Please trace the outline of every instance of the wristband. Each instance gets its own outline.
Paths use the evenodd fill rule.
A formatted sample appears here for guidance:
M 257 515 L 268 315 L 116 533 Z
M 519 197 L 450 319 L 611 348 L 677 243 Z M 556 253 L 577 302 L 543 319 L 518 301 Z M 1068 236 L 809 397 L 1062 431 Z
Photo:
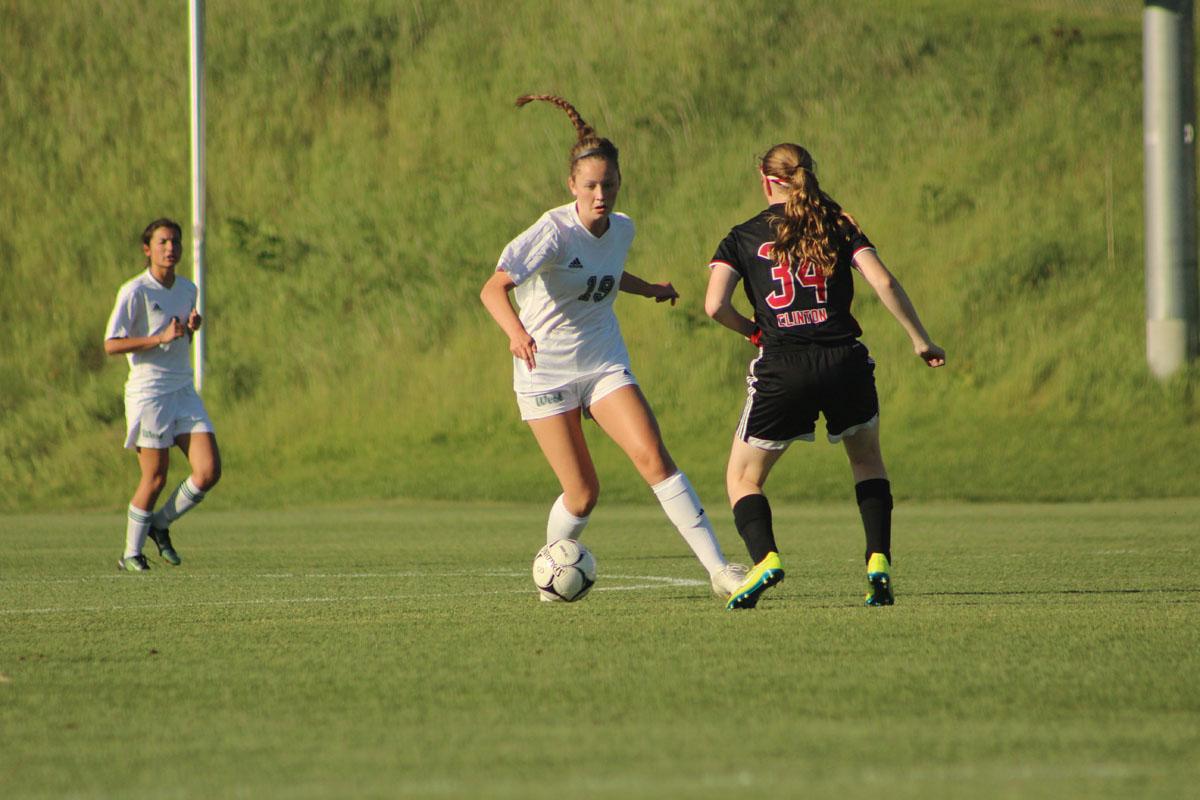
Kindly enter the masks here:
M 753 332 L 747 338 L 752 345 L 761 349 L 763 345 L 763 332 L 761 328 L 756 326 Z

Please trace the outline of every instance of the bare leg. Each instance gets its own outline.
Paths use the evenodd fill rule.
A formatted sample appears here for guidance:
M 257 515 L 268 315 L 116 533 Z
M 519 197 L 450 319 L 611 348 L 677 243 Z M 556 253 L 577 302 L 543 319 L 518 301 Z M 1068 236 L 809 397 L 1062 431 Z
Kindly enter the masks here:
M 636 385 L 620 387 L 592 405 L 590 410 L 593 417 L 600 426 L 626 454 L 645 481 L 652 486 L 660 483 L 676 473 L 677 469 L 665 446 L 656 420 L 644 396 Z
M 215 434 L 206 432 L 183 434 L 176 437 L 176 443 L 187 457 L 191 468 L 191 480 L 200 491 L 207 492 L 221 479 L 221 460 Z
M 208 490 L 215 486 L 221 476 L 220 454 L 214 434 L 206 432 L 180 435 L 174 440 L 188 458 L 192 474 L 174 489 L 152 520 L 156 542 L 174 551 L 166 530 L 179 518 L 190 511 L 204 499 Z
M 886 571 L 891 558 L 891 522 L 893 502 L 886 470 L 881 455 L 878 426 L 861 430 L 843 440 L 854 478 L 856 495 L 866 539 L 865 560 L 870 564 L 873 553 L 881 554 L 885 559 L 878 571 Z M 891 604 L 890 586 L 873 587 L 873 592 L 880 596 L 879 604 Z
M 563 491 L 563 503 L 567 511 L 578 517 L 586 517 L 595 506 L 599 495 L 599 481 L 583 434 L 580 408 L 576 408 L 564 413 L 541 419 L 530 420 L 529 425 L 538 444 L 556 476 Z
M 769 503 L 763 492 L 763 487 L 773 467 L 784 453 L 784 449 L 762 449 L 735 438 L 731 447 L 726 477 L 727 489 L 736 527 L 753 562 L 758 565 L 772 552 L 778 553 L 773 527 L 773 518 Z
M 133 562 L 127 563 L 127 559 L 140 555 L 150 528 L 151 513 L 164 485 L 169 465 L 169 449 L 138 448 L 137 454 L 141 476 L 131 501 L 127 514 L 126 544 L 121 564 L 123 569 L 130 569 Z
M 740 583 L 740 578 L 726 572 L 728 564 L 717 540 L 711 524 L 694 490 L 683 473 L 679 471 L 666 449 L 658 425 L 646 399 L 637 386 L 629 385 L 613 391 L 591 406 L 592 417 L 628 456 L 641 476 L 651 487 L 667 515 L 712 578 L 714 591 L 725 597 Z
M 771 470 L 786 450 L 768 450 L 759 448 L 735 438 L 731 450 L 726 474 L 727 490 L 731 507 L 735 506 L 743 497 L 754 494 L 763 494 L 763 488 Z
M 140 480 L 131 501 L 131 506 L 151 512 L 165 484 L 169 465 L 169 449 L 137 448 L 137 454 L 141 475 Z
M 887 479 L 887 474 L 881 454 L 879 434 L 879 425 L 862 429 L 852 435 L 844 437 L 843 442 L 849 460 L 855 483 L 873 479 Z

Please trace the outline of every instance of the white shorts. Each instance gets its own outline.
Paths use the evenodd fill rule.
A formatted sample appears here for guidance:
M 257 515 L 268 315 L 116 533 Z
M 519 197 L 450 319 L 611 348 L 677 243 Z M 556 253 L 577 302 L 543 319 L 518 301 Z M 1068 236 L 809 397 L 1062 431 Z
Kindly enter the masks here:
M 620 365 L 615 365 L 607 369 L 581 377 L 561 387 L 552 390 L 533 393 L 517 393 L 517 400 L 522 420 L 526 421 L 549 417 L 582 407 L 586 415 L 590 406 L 612 392 L 624 386 L 639 384 L 628 368 Z
M 214 429 L 201 399 L 192 386 L 187 386 L 172 392 L 155 396 L 126 397 L 127 435 L 124 448 L 171 449 L 178 435 L 203 432 L 213 433 Z

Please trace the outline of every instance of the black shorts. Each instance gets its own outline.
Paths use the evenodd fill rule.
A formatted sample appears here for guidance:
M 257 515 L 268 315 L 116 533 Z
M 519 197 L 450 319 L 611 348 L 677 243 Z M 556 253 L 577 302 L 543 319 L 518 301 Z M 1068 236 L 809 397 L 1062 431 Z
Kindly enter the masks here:
M 783 449 L 795 439 L 813 440 L 818 414 L 824 414 L 829 439 L 832 443 L 878 422 L 879 407 L 874 378 L 874 363 L 865 345 L 857 341 L 846 345 L 834 346 L 812 346 L 807 348 L 762 354 L 751 363 L 747 379 L 748 396 L 736 434 L 738 439 L 764 449 Z

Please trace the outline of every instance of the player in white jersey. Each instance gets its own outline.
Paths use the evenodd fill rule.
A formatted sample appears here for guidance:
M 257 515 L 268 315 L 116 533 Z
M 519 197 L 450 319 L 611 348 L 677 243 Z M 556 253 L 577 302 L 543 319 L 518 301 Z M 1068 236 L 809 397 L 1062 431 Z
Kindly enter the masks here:
M 189 344 L 202 321 L 196 309 L 197 288 L 192 282 L 174 272 L 181 253 L 181 226 L 168 219 L 157 219 L 144 230 L 142 238 L 148 269 L 121 287 L 106 329 L 105 350 L 110 355 L 125 354 L 131 368 L 124 392 L 127 427 L 125 448 L 136 449 L 141 476 L 128 510 L 125 552 L 117 564 L 121 570 L 142 572 L 150 568 L 141 550 L 148 535 L 155 543 L 161 556 L 173 566 L 182 562 L 170 539 L 169 525 L 201 501 L 221 476 L 220 456 L 211 421 L 193 384 Z M 171 446 L 179 446 L 188 459 L 192 472 L 173 492 L 157 512 L 152 512 L 166 481 Z
M 514 386 L 522 419 L 527 422 L 563 489 L 551 509 L 547 525 L 546 543 L 580 536 L 598 499 L 599 483 L 583 434 L 582 417 L 585 412 L 622 448 L 654 492 L 667 515 L 709 573 L 714 592 L 726 599 L 745 579 L 746 567 L 728 563 L 696 494 L 684 474 L 674 464 L 664 444 L 655 418 L 635 379 L 612 306 L 619 291 L 674 303 L 678 296 L 670 283 L 650 283 L 623 270 L 635 230 L 631 219 L 613 211 L 621 180 L 617 148 L 583 121 L 573 107 L 560 97 L 532 94 L 518 99 L 517 106 L 541 99 L 566 111 L 579 137 L 571 152 L 568 185 L 575 202 L 550 210 L 504 249 L 495 272 L 481 291 L 482 302 L 507 336 L 514 359 Z M 521 311 L 515 311 L 508 293 L 513 292 Z

